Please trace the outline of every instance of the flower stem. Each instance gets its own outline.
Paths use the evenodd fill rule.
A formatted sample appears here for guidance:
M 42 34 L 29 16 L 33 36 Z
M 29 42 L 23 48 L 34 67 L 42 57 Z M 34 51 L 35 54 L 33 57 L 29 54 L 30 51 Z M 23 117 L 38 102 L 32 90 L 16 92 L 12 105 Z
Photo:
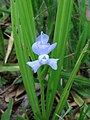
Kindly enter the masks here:
M 47 120 L 46 117 L 45 102 L 44 95 L 44 81 L 40 76 L 40 71 L 38 71 L 38 75 L 40 84 L 41 96 L 41 100 L 42 112 L 42 118 L 43 120 Z

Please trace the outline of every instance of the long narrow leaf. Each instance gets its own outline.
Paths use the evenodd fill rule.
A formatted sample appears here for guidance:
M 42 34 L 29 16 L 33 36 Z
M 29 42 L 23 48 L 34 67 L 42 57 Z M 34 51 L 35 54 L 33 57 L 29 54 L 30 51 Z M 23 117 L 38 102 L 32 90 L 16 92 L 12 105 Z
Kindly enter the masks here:
M 88 48 L 89 44 L 90 43 L 87 43 L 79 57 L 72 72 L 68 81 L 61 96 L 60 99 L 60 100 L 57 107 L 55 111 L 55 114 L 59 114 L 62 110 L 65 104 L 68 97 L 69 93 L 71 87 L 75 76 L 80 66 L 82 60 Z M 56 115 L 54 115 L 53 120 L 56 120 L 57 119 Z
M 27 47 L 25 43 L 25 35 L 27 35 L 23 33 L 23 27 L 21 23 L 20 25 L 20 21 L 21 21 L 19 18 L 21 17 L 19 13 L 18 14 L 19 7 L 18 9 L 18 4 L 21 4 L 17 2 L 19 1 L 14 2 L 14 0 L 11 0 L 11 10 L 12 22 L 12 26 L 13 30 L 15 47 L 17 56 L 20 69 L 21 74 L 23 79 L 24 85 L 26 89 L 26 91 L 28 95 L 29 101 L 30 99 L 30 104 L 34 113 L 35 117 L 36 120 L 39 120 L 41 117 L 41 115 L 38 103 L 36 93 L 35 94 L 34 78 L 32 72 L 28 66 L 26 64 L 27 61 L 29 61 L 29 57 L 27 49 L 26 49 Z M 26 33 L 28 30 L 28 28 L 26 28 Z M 32 14 L 31 13 L 31 18 L 33 18 Z M 33 26 L 29 26 L 31 30 L 31 28 Z M 23 22 L 22 23 L 24 22 L 24 19 L 22 19 Z M 32 37 L 29 38 L 32 39 Z M 18 29 L 18 33 L 17 31 Z M 25 28 L 25 25 L 24 26 Z
M 1 119 L 2 120 L 10 120 L 11 111 L 12 107 L 12 101 L 13 103 L 12 99 L 12 97 L 9 102 L 7 110 L 2 114 Z
M 0 26 L 0 58 L 4 60 L 5 54 L 4 43 L 4 39 L 1 28 Z
M 60 58 L 60 61 L 59 62 L 57 71 L 53 71 L 55 70 L 51 71 L 50 75 L 51 73 L 48 83 L 47 96 L 46 103 L 47 101 L 46 107 L 47 111 L 47 115 L 49 116 L 51 111 L 55 95 L 55 94 L 58 84 L 60 76 L 60 73 L 63 62 L 65 50 L 65 48 L 67 40 L 68 33 L 69 29 L 68 31 L 70 21 L 72 8 L 73 2 L 73 0 L 68 1 L 66 0 L 60 0 L 59 3 L 57 14 L 56 23 L 54 38 L 54 42 L 57 42 L 57 46 L 53 52 L 52 55 L 52 57 L 56 58 Z

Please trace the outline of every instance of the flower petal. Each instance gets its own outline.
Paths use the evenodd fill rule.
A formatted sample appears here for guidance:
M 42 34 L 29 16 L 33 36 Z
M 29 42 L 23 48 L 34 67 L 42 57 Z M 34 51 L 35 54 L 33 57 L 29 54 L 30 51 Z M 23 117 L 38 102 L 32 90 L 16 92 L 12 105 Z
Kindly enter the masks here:
M 57 61 L 60 59 L 55 59 L 51 58 L 50 60 L 49 58 L 49 62 L 48 65 L 50 65 L 52 69 L 57 70 Z
M 29 62 L 25 63 L 30 66 L 34 72 L 35 73 L 36 73 L 38 69 L 41 65 L 39 62 L 39 60 L 35 60 L 37 61 Z
M 42 54 L 41 56 L 40 54 L 38 60 L 39 58 L 39 62 L 41 65 L 46 64 L 49 62 L 49 56 L 46 54 Z
M 39 55 L 39 51 L 38 44 L 36 41 L 32 46 L 32 48 L 33 52 L 37 54 L 38 55 Z
M 45 34 L 41 31 L 41 35 L 40 35 L 36 38 L 36 42 L 41 42 L 41 44 L 47 44 L 48 40 L 49 40 L 49 36 Z
M 37 55 L 46 54 L 48 53 L 48 50 L 50 46 L 50 44 L 48 43 L 44 45 L 42 44 L 43 45 L 39 44 L 37 43 L 39 42 L 35 42 L 32 46 L 32 48 L 33 52 L 37 54 Z
M 57 43 L 55 43 L 51 45 L 49 43 L 42 45 L 44 44 L 38 44 L 40 43 L 36 42 L 32 45 L 32 48 L 33 52 L 37 54 L 38 55 L 44 54 L 48 54 L 56 47 Z
M 51 45 L 50 46 L 48 49 L 46 54 L 48 54 L 56 47 L 57 43 L 55 43 Z

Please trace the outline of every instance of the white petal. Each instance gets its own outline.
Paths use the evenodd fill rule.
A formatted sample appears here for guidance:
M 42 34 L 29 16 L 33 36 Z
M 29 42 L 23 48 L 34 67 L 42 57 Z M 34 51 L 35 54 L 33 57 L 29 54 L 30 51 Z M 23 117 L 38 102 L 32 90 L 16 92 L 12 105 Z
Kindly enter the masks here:
M 39 59 L 40 64 L 43 64 L 41 65 L 46 64 L 49 62 L 49 56 L 47 54 L 44 54 L 40 55 L 38 59 Z
M 36 73 L 38 69 L 41 65 L 39 62 L 39 60 L 35 60 L 37 61 L 29 62 L 25 63 L 30 66 L 34 72 L 35 73 Z
M 49 59 L 49 61 L 48 65 L 49 65 L 53 68 L 51 69 L 57 70 L 57 61 L 60 59 L 54 59 L 53 58 Z
M 36 41 L 38 41 L 42 43 L 43 44 L 47 44 L 48 40 L 49 40 L 49 36 L 45 34 L 41 31 L 41 35 L 39 35 L 36 39 Z

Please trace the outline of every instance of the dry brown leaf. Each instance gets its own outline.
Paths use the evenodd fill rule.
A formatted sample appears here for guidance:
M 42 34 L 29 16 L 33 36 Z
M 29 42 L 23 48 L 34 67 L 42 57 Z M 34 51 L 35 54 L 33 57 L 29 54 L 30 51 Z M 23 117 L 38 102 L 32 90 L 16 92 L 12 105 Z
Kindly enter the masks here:
M 14 41 L 12 32 L 11 35 L 12 36 L 10 36 L 5 33 L 5 36 L 6 34 L 9 38 L 8 47 L 6 53 L 5 59 L 5 63 L 7 63 L 7 61 L 12 50 Z
M 85 99 L 86 104 L 87 103 L 90 103 L 90 99 L 88 98 L 89 99 Z
M 22 94 L 25 90 L 24 86 L 22 85 L 24 84 L 21 84 L 16 91 L 16 93 L 15 97 L 17 97 Z
M 86 18 L 89 22 L 90 20 L 90 9 L 88 7 L 86 10 Z
M 5 93 L 5 101 L 8 102 L 10 101 L 8 100 L 12 97 L 16 98 L 20 95 L 25 91 L 23 84 L 21 84 L 18 88 L 16 87 L 14 86 L 16 85 L 12 86 L 13 87 L 9 89 L 8 92 Z M 22 96 L 21 95 L 21 97 L 22 97 Z
M 15 96 L 16 92 L 17 91 L 13 91 L 10 93 L 6 94 L 5 99 L 6 102 L 9 102 L 9 99 Z

